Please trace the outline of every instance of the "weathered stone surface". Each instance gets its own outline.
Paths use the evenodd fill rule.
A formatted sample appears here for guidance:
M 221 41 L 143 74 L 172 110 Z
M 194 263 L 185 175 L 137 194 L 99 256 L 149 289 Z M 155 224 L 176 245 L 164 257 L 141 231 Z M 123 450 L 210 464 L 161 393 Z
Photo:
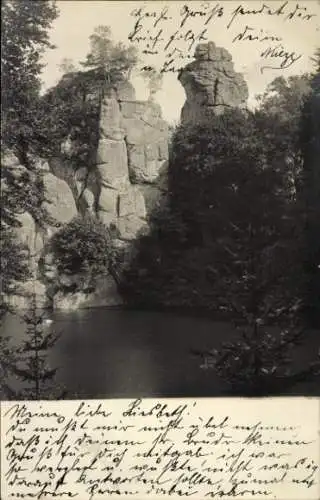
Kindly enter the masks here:
M 123 125 L 125 129 L 125 139 L 127 145 L 142 145 L 146 144 L 147 139 L 146 128 L 145 124 L 138 118 L 127 118 L 123 120 Z
M 44 202 L 44 206 L 48 211 L 50 215 L 60 223 L 67 223 L 78 214 L 77 209 L 73 195 L 67 183 L 61 179 L 58 178 L 50 172 L 43 175 L 43 181 L 45 190 L 45 194 L 48 201 Z
M 125 186 L 129 181 L 127 153 L 126 145 L 124 141 L 115 141 L 108 139 L 100 139 L 98 148 L 97 159 L 97 163 L 101 181 L 101 186 L 119 189 Z
M 168 137 L 164 137 L 163 139 L 162 137 L 158 143 L 158 148 L 159 148 L 158 152 L 158 156 L 159 160 L 168 160 L 169 155 L 168 144 Z
M 186 101 L 182 109 L 181 118 L 182 122 L 187 123 L 198 123 L 209 118 L 214 114 L 222 113 L 226 108 L 235 107 L 241 107 L 245 105 L 248 97 L 248 88 L 242 74 L 235 72 L 230 53 L 224 49 L 218 47 L 212 42 L 205 44 L 201 44 L 196 48 L 195 55 L 195 60 L 186 66 L 179 75 L 179 79 L 185 90 L 186 94 Z
M 138 173 L 145 170 L 145 150 L 144 145 L 128 145 L 128 165 L 130 181 L 133 183 L 139 182 L 139 177 Z
M 136 97 L 135 90 L 133 86 L 129 81 L 125 80 L 118 82 L 115 86 L 115 93 L 118 101 L 134 101 Z
M 99 210 L 106 212 L 110 214 L 115 217 L 117 214 L 117 209 L 118 199 L 119 195 L 117 190 L 104 187 L 101 191 L 99 199 Z
M 146 218 L 146 212 L 145 201 L 143 195 L 137 186 L 130 186 L 126 191 L 119 194 L 118 211 L 118 217 L 136 216 L 142 218 Z
M 144 101 L 127 100 L 120 102 L 120 107 L 121 113 L 123 118 L 138 118 L 138 119 L 144 116 L 148 107 L 148 102 Z
M 158 160 L 159 156 L 159 145 L 156 143 L 147 143 L 145 146 L 145 155 L 146 161 Z
M 146 151 L 146 147 L 140 146 L 128 146 L 129 172 L 131 182 L 138 184 L 143 183 L 154 183 L 157 181 L 161 167 L 163 162 L 156 159 L 147 159 Z M 149 146 L 149 153 L 151 157 L 156 148 L 152 149 L 152 146 Z
M 153 183 L 157 182 L 162 167 L 164 162 L 158 160 L 158 153 L 159 149 L 157 144 L 150 144 L 145 146 L 140 145 L 128 146 L 129 174 L 131 182 L 138 184 L 143 183 Z
M 21 243 L 27 247 L 29 252 L 30 257 L 37 255 L 42 250 L 43 246 L 43 242 L 42 237 L 38 230 L 35 222 L 33 218 L 29 212 L 25 212 L 16 216 L 17 221 L 21 224 L 21 227 L 14 228 L 14 232 Z
M 121 126 L 121 117 L 119 103 L 115 98 L 111 98 L 105 97 L 102 102 L 100 114 L 100 137 L 110 139 L 117 140 L 121 141 L 124 137 L 124 130 Z
M 69 311 L 84 308 L 111 306 L 117 306 L 122 304 L 123 302 L 118 292 L 116 284 L 114 280 L 110 274 L 109 274 L 100 278 L 97 283 L 96 290 L 91 293 L 80 292 L 72 293 L 63 293 L 61 291 L 54 295 L 53 300 L 53 305 L 54 309 L 68 310 Z
M 136 239 L 137 237 L 147 233 L 149 228 L 147 223 L 145 219 L 140 218 L 134 215 L 130 216 L 119 218 L 118 217 L 117 226 L 120 234 L 120 238 L 124 240 L 129 241 Z
M 86 208 L 90 213 L 94 215 L 96 211 L 96 202 L 95 197 L 91 190 L 89 189 L 84 189 L 83 193 L 83 197 L 86 203 Z

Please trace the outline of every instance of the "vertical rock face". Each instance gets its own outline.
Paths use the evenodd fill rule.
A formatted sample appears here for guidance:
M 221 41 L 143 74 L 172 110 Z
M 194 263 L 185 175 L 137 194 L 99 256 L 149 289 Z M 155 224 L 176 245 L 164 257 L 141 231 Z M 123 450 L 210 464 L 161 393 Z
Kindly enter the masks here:
M 26 250 L 26 257 L 29 268 L 31 272 L 31 278 L 19 284 L 14 295 L 10 295 L 7 299 L 11 306 L 19 308 L 27 308 L 29 305 L 29 294 L 34 293 L 39 307 L 47 305 L 46 286 L 40 279 L 38 266 L 45 244 L 56 229 L 50 226 L 44 228 L 40 228 L 30 213 L 25 208 L 15 207 L 15 216 L 19 226 L 13 229 L 18 242 L 24 246 Z M 50 172 L 48 164 L 38 159 L 36 168 L 42 179 L 46 199 L 42 204 L 51 218 L 61 224 L 69 222 L 78 213 L 76 207 L 74 198 L 67 182 L 57 177 Z M 10 172 L 10 176 L 14 178 L 17 182 L 25 183 L 27 178 L 30 183 L 35 181 L 32 174 L 25 166 L 21 165 L 18 159 L 11 151 L 5 153 L 1 159 L 2 167 Z M 1 188 L 3 194 L 8 188 L 4 178 L 2 179 Z
M 128 82 L 122 81 L 115 88 L 106 92 L 101 104 L 99 129 L 100 137 L 98 145 L 96 165 L 97 173 L 97 181 L 100 187 L 95 193 L 99 216 L 107 225 L 112 224 L 118 231 L 120 240 L 130 241 L 148 229 L 147 221 L 148 211 L 143 187 L 147 185 L 152 186 L 157 190 L 161 173 L 165 167 L 168 159 L 168 126 L 161 116 L 161 108 L 151 101 L 136 101 L 134 87 Z M 157 195 L 161 196 L 161 191 L 159 187 Z
M 186 101 L 183 107 L 180 120 L 184 123 L 199 123 L 213 115 L 222 113 L 226 108 L 239 107 L 245 106 L 248 96 L 248 87 L 241 73 L 235 73 L 231 55 L 226 49 L 217 47 L 212 41 L 206 44 L 199 44 L 196 49 L 194 56 L 195 60 L 186 66 L 179 74 L 179 79 L 185 90 L 186 94 Z

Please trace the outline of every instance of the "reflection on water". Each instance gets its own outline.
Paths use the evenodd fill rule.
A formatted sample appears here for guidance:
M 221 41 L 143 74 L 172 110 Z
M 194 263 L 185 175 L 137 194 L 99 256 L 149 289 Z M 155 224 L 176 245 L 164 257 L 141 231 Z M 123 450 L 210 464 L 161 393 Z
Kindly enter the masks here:
M 115 310 L 100 308 L 81 310 L 70 313 L 57 312 L 52 316 L 53 322 L 47 323 L 45 327 L 62 333 L 60 339 L 50 354 L 50 365 L 59 367 L 57 379 L 67 387 L 69 398 L 137 397 L 145 397 L 157 395 L 168 396 L 221 396 L 221 383 L 215 376 L 212 370 L 200 370 L 201 360 L 191 354 L 192 350 L 207 350 L 218 346 L 221 342 L 231 338 L 236 333 L 229 324 L 206 319 L 180 316 L 168 313 Z M 15 343 L 19 344 L 23 335 L 23 325 L 14 317 L 9 317 L 4 325 L 3 334 L 10 335 Z M 314 352 L 314 348 L 309 343 L 308 348 Z M 318 343 L 315 336 L 314 344 Z

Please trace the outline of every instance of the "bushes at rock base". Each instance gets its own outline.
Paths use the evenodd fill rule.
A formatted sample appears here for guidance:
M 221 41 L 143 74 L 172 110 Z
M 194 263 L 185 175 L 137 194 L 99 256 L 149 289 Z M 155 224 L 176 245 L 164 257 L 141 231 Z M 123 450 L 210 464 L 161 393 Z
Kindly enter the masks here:
M 86 217 L 76 217 L 53 236 L 50 243 L 52 253 L 58 277 L 59 288 L 70 292 L 78 290 L 94 290 L 96 281 L 100 275 L 106 273 L 109 267 L 111 248 L 111 241 L 108 229 L 103 223 L 88 214 Z

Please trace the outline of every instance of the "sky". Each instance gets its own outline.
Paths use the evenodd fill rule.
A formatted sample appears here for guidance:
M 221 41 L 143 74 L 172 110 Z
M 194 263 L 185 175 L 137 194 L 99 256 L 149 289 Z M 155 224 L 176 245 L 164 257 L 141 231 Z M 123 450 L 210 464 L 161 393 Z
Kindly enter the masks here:
M 303 2 L 270 0 L 265 3 L 253 0 L 242 2 L 225 0 L 218 2 L 189 2 L 163 1 L 141 2 L 94 0 L 63 0 L 57 2 L 60 13 L 50 32 L 51 42 L 56 45 L 56 49 L 48 50 L 44 57 L 45 67 L 42 77 L 44 90 L 56 84 L 61 77 L 59 66 L 63 58 L 71 59 L 77 64 L 84 59 L 89 50 L 89 37 L 97 25 L 110 25 L 115 43 L 120 41 L 127 45 L 134 44 L 139 51 L 140 63 L 132 77 L 138 99 L 146 99 L 148 95 L 146 82 L 141 76 L 141 68 L 147 64 L 161 70 L 173 58 L 169 55 L 174 53 L 174 62 L 166 68 L 185 66 L 192 58 L 198 41 L 213 41 L 217 46 L 224 47 L 231 53 L 236 71 L 243 73 L 249 88 L 248 106 L 254 106 L 256 101 L 255 96 L 263 92 L 268 84 L 277 76 L 289 77 L 313 70 L 311 58 L 320 43 L 320 2 L 311 0 Z M 162 89 L 157 93 L 156 98 L 162 108 L 164 118 L 171 123 L 177 123 L 185 98 L 185 92 L 177 78 L 177 72 L 164 72 Z M 149 55 L 144 54 L 146 50 L 157 53 Z M 152 47 L 156 37 L 156 45 Z

